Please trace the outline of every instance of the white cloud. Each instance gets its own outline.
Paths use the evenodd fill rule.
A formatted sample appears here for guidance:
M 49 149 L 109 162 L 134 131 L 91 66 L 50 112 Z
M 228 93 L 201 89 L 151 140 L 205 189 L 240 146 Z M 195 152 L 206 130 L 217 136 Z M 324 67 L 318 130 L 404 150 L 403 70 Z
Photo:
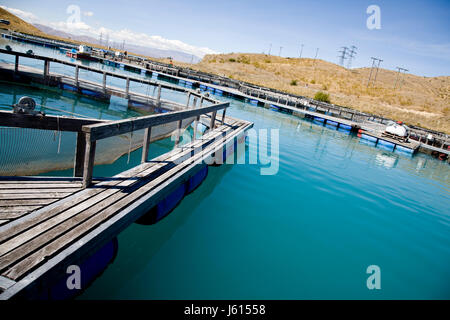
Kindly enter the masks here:
M 23 11 L 18 9 L 10 8 L 4 6 L 0 6 L 1 7 L 15 14 L 27 22 L 38 23 L 51 27 L 58 30 L 73 34 L 90 36 L 96 38 L 97 38 L 102 34 L 104 40 L 108 34 L 110 41 L 120 42 L 124 41 L 128 44 L 132 44 L 166 50 L 173 50 L 180 51 L 191 54 L 201 58 L 207 54 L 215 54 L 216 52 L 206 47 L 198 47 L 190 45 L 179 40 L 170 40 L 158 35 L 149 35 L 145 33 L 138 33 L 128 29 L 114 30 L 103 27 L 96 28 L 89 25 L 84 22 L 68 23 L 67 21 L 51 22 L 45 21 L 40 19 L 32 13 Z M 84 15 L 88 16 L 92 16 L 93 12 L 83 12 Z
M 12 13 L 22 19 L 28 22 L 34 23 L 39 22 L 39 20 L 37 16 L 36 16 L 32 13 L 20 10 L 20 9 L 11 8 L 1 5 L 0 6 L 1 8 L 6 10 Z

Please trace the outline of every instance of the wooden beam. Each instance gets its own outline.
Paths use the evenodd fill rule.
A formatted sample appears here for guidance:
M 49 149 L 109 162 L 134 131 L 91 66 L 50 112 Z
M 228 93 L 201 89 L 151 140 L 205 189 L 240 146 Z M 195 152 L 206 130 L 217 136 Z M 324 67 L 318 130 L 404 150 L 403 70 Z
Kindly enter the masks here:
M 153 115 L 107 122 L 108 123 L 100 123 L 91 125 L 83 126 L 82 131 L 85 132 L 90 133 L 91 140 L 98 140 L 126 133 L 133 131 L 181 120 L 220 110 L 229 107 L 229 102 L 226 103 L 218 104 L 198 109 L 194 109 L 184 110 L 161 114 L 157 114 Z
M 102 83 L 103 91 L 106 92 L 106 81 L 107 73 L 105 72 L 103 72 L 103 78 Z
M 50 62 L 47 60 L 45 60 L 44 63 L 44 78 L 47 78 L 49 74 L 49 70 Z
M 75 132 L 80 132 L 83 125 L 87 125 L 108 122 L 105 120 L 92 119 L 59 117 L 59 128 L 58 125 L 58 116 L 48 115 L 43 116 L 43 117 L 25 114 L 17 114 L 10 111 L 0 111 L 0 126 L 13 127 L 27 128 L 49 130 L 55 130 Z
M 151 140 L 151 127 L 149 127 L 145 129 L 144 137 L 142 154 L 142 158 L 141 163 L 147 162 L 148 160 L 149 145 Z
M 83 177 L 84 167 L 84 163 L 86 147 L 86 141 L 83 133 L 79 132 L 78 131 L 77 136 L 76 147 L 74 165 L 74 177 Z
M 77 88 L 79 85 L 79 67 L 77 64 L 75 67 L 75 84 Z
M 161 105 L 161 83 L 159 86 L 158 84 L 157 100 L 157 106 L 160 107 Z
M 85 141 L 86 145 L 85 154 L 83 176 L 83 188 L 87 187 L 91 184 L 95 157 L 96 141 L 91 139 L 89 132 L 84 134 L 85 138 Z
M 16 55 L 15 58 L 15 65 L 14 72 L 17 73 L 19 69 L 19 55 Z

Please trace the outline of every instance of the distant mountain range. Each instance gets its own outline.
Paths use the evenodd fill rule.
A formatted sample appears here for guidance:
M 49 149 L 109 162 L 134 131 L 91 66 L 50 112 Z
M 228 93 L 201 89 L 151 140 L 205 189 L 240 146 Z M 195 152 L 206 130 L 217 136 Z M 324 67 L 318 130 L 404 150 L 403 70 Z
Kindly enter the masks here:
M 170 57 L 173 59 L 178 61 L 190 63 L 190 62 L 195 63 L 199 62 L 201 58 L 191 54 L 180 51 L 170 50 L 164 50 L 156 48 L 151 47 L 147 47 L 125 43 L 125 47 L 124 50 L 137 54 L 143 55 L 156 58 L 166 58 Z M 100 45 L 99 39 L 87 36 L 80 35 L 76 35 L 61 31 L 41 24 L 36 23 L 32 25 L 34 26 L 43 32 L 54 36 L 71 39 L 84 42 Z M 117 43 L 115 47 L 121 49 L 122 44 Z M 105 46 L 106 45 L 105 41 L 102 41 L 101 45 Z M 112 46 L 111 41 L 108 46 Z

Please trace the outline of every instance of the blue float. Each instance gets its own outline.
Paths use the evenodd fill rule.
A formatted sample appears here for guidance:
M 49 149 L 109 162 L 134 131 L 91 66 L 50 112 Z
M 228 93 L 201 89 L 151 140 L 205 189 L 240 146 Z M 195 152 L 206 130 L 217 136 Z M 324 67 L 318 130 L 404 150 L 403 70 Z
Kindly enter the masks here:
M 394 149 L 396 145 L 395 143 L 390 142 L 380 139 L 379 138 L 378 144 L 381 145 L 385 146 L 386 147 Z
M 351 130 L 352 128 L 352 126 L 343 124 L 340 124 L 339 127 L 339 129 L 347 130 Z
M 86 288 L 106 269 L 108 265 L 114 261 L 118 251 L 118 242 L 117 238 L 114 238 L 91 256 L 86 259 L 79 265 L 80 269 L 81 283 L 81 289 Z M 56 300 L 65 300 L 73 298 L 82 292 L 82 290 L 73 289 L 69 290 L 67 286 L 67 278 L 71 274 L 65 274 L 65 277 L 57 282 L 51 285 L 49 289 L 41 293 L 39 298 L 47 300 L 47 299 Z
M 397 145 L 396 150 L 397 151 L 411 155 L 414 153 L 414 150 L 409 148 L 404 147 L 400 145 Z
M 186 186 L 187 185 L 183 184 L 176 189 L 156 205 L 156 221 L 158 221 L 162 219 L 163 218 L 174 209 L 183 198 L 186 192 Z
M 363 134 L 361 134 L 361 139 L 367 140 L 372 142 L 376 143 L 378 139 L 369 135 Z
M 333 121 L 329 120 L 327 120 L 327 125 L 334 126 L 338 126 L 338 122 Z
M 281 109 L 279 107 L 271 104 L 270 107 L 270 109 L 278 111 Z
M 205 165 L 199 171 L 186 182 L 186 194 L 188 194 L 194 191 L 206 178 L 208 174 L 208 167 L 209 166 Z

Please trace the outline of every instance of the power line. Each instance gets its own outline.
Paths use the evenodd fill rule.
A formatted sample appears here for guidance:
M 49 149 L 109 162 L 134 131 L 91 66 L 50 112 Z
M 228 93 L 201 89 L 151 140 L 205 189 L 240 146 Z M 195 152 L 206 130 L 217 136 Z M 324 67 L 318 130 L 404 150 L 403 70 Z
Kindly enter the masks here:
M 403 70 L 403 74 L 404 74 L 410 70 L 407 70 L 407 69 L 400 67 L 396 67 L 398 70 L 396 80 L 394 86 L 394 90 L 396 89 L 397 83 L 399 79 L 400 75 L 401 76 Z M 400 89 L 404 81 L 403 82 L 403 78 L 400 83 L 399 89 Z
M 299 58 L 303 57 L 302 56 L 302 55 L 304 44 L 301 44 L 301 48 Z
M 352 45 L 350 49 L 348 61 L 347 68 L 350 69 L 353 58 L 356 56 L 356 51 L 357 47 L 353 45 Z
M 378 58 L 371 57 L 372 61 L 372 65 L 371 68 L 367 85 L 368 88 L 370 84 L 374 67 L 375 69 L 376 67 L 375 75 L 373 81 L 372 81 L 374 86 L 375 85 L 376 79 L 378 72 L 380 64 L 383 60 Z M 376 65 L 377 61 L 379 63 Z
M 348 47 L 340 47 L 343 49 L 337 52 L 341 53 L 341 55 L 337 57 L 339 57 L 340 58 L 339 63 L 342 67 L 344 65 L 344 61 L 346 58 Z
M 315 78 L 316 64 L 316 60 L 318 55 L 319 49 L 318 47 L 316 50 L 315 58 L 314 56 L 313 68 L 314 66 L 313 73 L 313 78 L 315 82 Z

